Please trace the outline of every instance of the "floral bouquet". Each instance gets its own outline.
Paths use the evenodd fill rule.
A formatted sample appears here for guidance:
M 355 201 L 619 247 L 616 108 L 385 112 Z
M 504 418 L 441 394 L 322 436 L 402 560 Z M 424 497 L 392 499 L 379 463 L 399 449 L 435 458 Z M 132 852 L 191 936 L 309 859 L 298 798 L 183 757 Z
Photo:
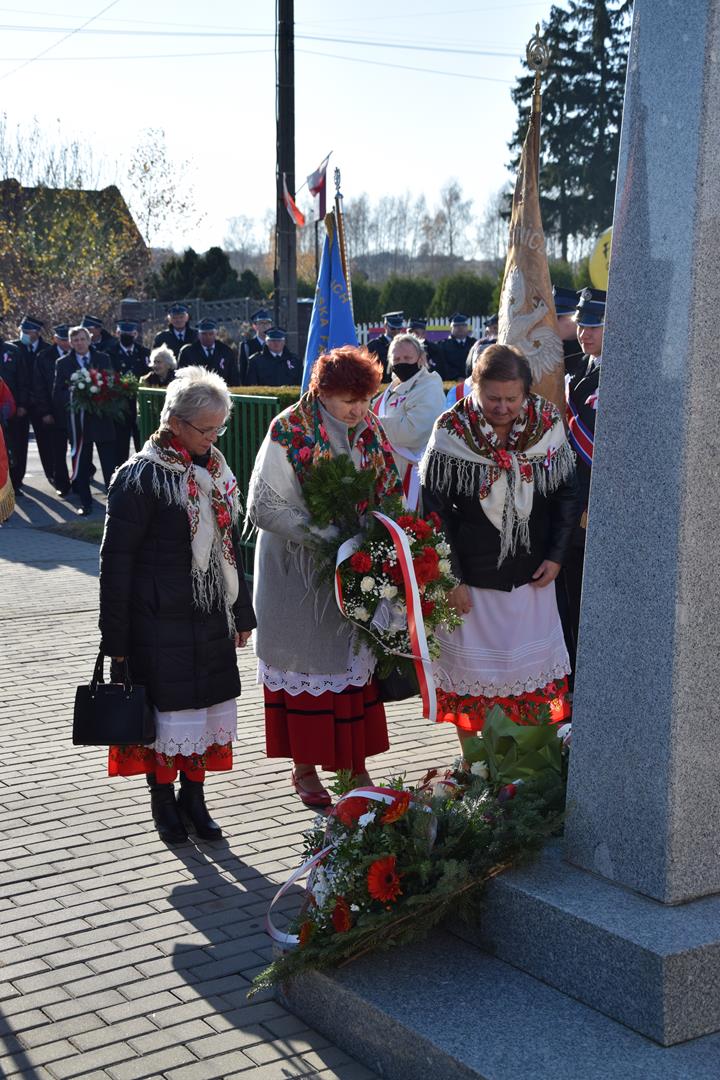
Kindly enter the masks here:
M 511 802 L 498 796 L 497 786 L 474 774 L 462 785 L 425 785 L 416 789 L 406 787 L 401 779 L 390 780 L 387 787 L 356 789 L 343 795 L 327 819 L 320 817 L 305 835 L 304 863 L 312 868 L 304 903 L 291 925 L 297 944 L 256 977 L 251 994 L 307 969 L 336 966 L 373 950 L 417 939 L 450 913 L 468 918 L 475 914 L 482 884 L 503 870 L 534 855 L 562 821 L 564 788 L 556 772 L 546 770 L 520 788 Z
M 79 369 L 70 376 L 70 410 L 74 412 L 82 411 L 120 421 L 126 417 L 129 404 L 137 395 L 138 381 L 132 374 L 120 374 L 111 369 L 98 369 L 92 367 Z
M 413 655 L 408 624 L 408 615 L 403 574 L 395 543 L 385 527 L 375 518 L 371 518 L 361 543 L 355 552 L 338 566 L 338 590 L 344 614 L 359 628 L 359 636 L 377 656 L 379 676 L 386 676 L 398 662 L 398 658 L 410 659 Z M 414 513 L 400 512 L 394 520 L 406 537 L 420 597 L 420 607 L 431 659 L 439 655 L 440 647 L 434 632 L 440 628 L 451 631 L 463 621 L 447 601 L 447 593 L 457 584 L 449 558 L 450 548 L 442 531 L 440 518 L 433 512 L 426 518 Z

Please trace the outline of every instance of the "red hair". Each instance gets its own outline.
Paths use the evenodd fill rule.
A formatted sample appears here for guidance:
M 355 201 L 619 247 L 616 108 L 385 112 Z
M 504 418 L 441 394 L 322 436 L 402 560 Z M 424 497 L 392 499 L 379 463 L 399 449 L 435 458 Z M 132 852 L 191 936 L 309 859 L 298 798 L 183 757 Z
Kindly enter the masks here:
M 344 394 L 355 400 L 369 399 L 376 393 L 382 381 L 382 368 L 376 357 L 364 348 L 352 346 L 343 346 L 319 357 L 313 366 L 309 389 L 316 395 L 326 393 L 331 395 Z

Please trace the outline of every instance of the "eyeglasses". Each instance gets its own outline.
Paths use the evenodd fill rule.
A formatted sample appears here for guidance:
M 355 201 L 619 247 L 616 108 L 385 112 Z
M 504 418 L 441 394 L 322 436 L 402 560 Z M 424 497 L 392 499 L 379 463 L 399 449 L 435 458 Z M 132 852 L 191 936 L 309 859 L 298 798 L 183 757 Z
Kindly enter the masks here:
M 227 426 L 223 425 L 219 427 L 213 427 L 205 429 L 200 429 L 188 421 L 183 419 L 184 424 L 185 423 L 205 438 L 209 438 L 214 435 L 221 436 L 227 431 Z

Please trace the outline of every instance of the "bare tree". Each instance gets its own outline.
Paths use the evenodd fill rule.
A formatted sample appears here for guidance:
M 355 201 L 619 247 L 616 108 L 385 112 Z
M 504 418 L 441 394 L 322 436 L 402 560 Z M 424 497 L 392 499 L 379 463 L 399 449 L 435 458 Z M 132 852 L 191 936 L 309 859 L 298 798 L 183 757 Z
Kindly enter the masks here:
M 464 199 L 462 188 L 458 180 L 453 178 L 444 185 L 440 193 L 440 208 L 436 217 L 437 221 L 444 220 L 444 239 L 446 247 L 446 253 L 451 256 L 464 254 L 467 244 L 466 231 L 471 222 L 471 215 L 472 199 Z
M 29 124 L 11 126 L 7 113 L 0 114 L 0 174 L 2 179 L 15 179 L 24 187 L 43 187 L 69 189 L 95 189 L 113 182 L 114 177 L 94 161 L 91 148 L 74 140 L 67 142 L 62 135 L 60 120 L 56 121 L 57 131 L 54 135 L 45 131 L 36 118 Z
M 504 185 L 488 198 L 482 220 L 477 228 L 476 241 L 480 255 L 485 258 L 495 260 L 504 259 L 507 254 L 509 211 L 511 192 L 510 185 Z
M 205 215 L 198 211 L 192 186 L 188 181 L 189 161 L 175 162 L 169 158 L 163 130 L 150 128 L 145 131 L 132 156 L 126 182 L 127 190 L 126 198 L 146 242 L 151 244 L 161 238 L 162 234 L 182 225 L 183 229 L 193 228 L 199 224 Z

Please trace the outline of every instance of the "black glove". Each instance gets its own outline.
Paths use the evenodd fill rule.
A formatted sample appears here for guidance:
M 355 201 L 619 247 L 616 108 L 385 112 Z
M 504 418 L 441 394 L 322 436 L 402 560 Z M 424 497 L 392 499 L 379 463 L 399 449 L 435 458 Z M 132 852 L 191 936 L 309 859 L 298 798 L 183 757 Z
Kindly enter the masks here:
M 114 659 L 111 659 L 110 672 L 110 681 L 113 683 L 124 683 L 125 679 L 125 661 L 118 661 Z

